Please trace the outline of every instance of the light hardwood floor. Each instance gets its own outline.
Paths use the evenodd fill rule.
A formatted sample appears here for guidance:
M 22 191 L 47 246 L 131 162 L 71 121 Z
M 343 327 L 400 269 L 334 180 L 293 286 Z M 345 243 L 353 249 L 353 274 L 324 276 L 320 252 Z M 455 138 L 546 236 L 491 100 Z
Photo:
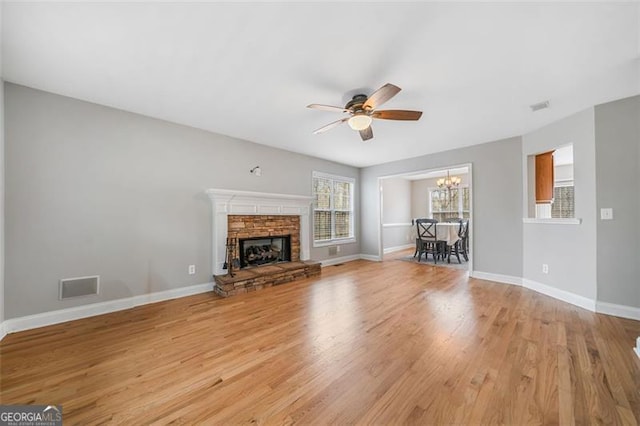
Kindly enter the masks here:
M 1 377 L 0 401 L 4 404 L 62 404 L 65 424 L 166 424 L 307 423 L 446 424 L 637 424 L 640 419 L 640 362 L 631 349 L 640 333 L 640 322 L 592 313 L 520 287 L 467 278 L 466 272 L 391 259 L 381 263 L 358 261 L 323 269 L 321 276 L 222 300 L 209 293 L 10 335 L 0 343 Z

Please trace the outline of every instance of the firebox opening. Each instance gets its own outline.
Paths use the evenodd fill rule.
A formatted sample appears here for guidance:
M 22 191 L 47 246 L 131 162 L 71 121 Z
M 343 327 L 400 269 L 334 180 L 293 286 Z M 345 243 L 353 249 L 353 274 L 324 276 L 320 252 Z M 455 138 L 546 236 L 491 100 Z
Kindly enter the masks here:
M 242 268 L 280 262 L 291 261 L 290 235 L 284 235 L 282 236 L 269 236 L 239 239 L 239 243 L 240 267 Z

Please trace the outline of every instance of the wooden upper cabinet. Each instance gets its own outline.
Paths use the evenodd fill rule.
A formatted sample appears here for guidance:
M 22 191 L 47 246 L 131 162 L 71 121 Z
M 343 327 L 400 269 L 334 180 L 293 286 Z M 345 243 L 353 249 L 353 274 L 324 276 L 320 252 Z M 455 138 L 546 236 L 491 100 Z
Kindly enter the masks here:
M 554 183 L 554 168 L 553 155 L 554 151 L 544 153 L 535 156 L 535 170 L 536 192 L 536 204 L 548 204 L 553 201 Z

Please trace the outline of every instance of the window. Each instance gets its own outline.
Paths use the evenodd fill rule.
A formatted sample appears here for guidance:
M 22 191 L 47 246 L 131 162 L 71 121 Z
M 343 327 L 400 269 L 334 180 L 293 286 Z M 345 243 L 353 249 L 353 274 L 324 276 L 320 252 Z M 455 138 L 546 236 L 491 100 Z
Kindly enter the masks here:
M 573 182 L 561 182 L 563 183 L 556 182 L 554 188 L 553 195 L 554 193 L 554 199 L 552 204 L 551 217 L 554 218 L 575 218 L 574 207 L 574 189 Z
M 444 188 L 435 188 L 430 190 L 430 206 L 429 210 L 432 218 L 441 221 L 447 218 L 456 217 L 469 218 L 470 214 L 470 205 L 469 190 L 468 186 L 463 186 L 456 188 L 452 188 L 450 194 L 448 189 Z
M 354 210 L 353 205 L 354 183 L 353 179 L 313 172 L 314 214 L 314 245 L 321 245 L 325 243 L 346 242 L 354 239 Z
M 575 219 L 575 201 L 574 178 L 573 145 L 568 144 L 546 152 L 528 155 L 527 160 L 527 181 L 528 217 L 542 220 L 561 219 L 560 223 L 575 223 L 575 221 L 565 221 L 565 219 Z

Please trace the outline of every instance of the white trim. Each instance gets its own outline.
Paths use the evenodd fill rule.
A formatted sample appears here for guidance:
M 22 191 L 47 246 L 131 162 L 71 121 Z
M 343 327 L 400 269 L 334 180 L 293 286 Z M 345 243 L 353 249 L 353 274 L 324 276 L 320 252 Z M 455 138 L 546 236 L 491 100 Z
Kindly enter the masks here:
M 634 351 L 639 358 L 640 358 L 640 348 L 633 348 Z
M 409 226 L 413 226 L 413 224 L 409 222 L 405 223 L 390 223 L 382 224 L 383 229 L 384 228 L 401 227 Z
M 640 320 L 640 308 L 624 305 L 615 304 L 604 302 L 596 301 L 596 312 L 609 315 L 636 320 Z
M 531 280 L 523 278 L 522 282 L 524 287 L 557 299 L 594 312 L 596 311 L 596 304 L 595 300 L 547 285 Z
M 554 188 L 559 187 L 557 188 L 564 187 L 572 187 L 576 185 L 574 185 L 574 181 L 571 177 L 570 179 L 563 179 L 555 180 L 554 183 Z
M 391 253 L 404 250 L 415 247 L 415 245 L 413 244 L 405 244 L 405 245 L 390 247 L 384 249 L 383 252 L 385 254 Z
M 365 260 L 378 262 L 382 261 L 381 257 L 380 256 L 364 254 L 361 254 L 359 255 L 360 259 Z
M 526 224 L 548 224 L 569 225 L 577 225 L 581 224 L 582 220 L 581 218 L 523 218 L 522 221 Z
M 495 282 L 520 286 L 522 286 L 522 278 L 514 276 L 505 275 L 485 272 L 477 271 L 473 271 L 470 273 L 470 277 L 478 279 L 493 281 Z
M 575 305 L 596 313 L 596 301 L 579 295 L 528 279 L 512 276 L 476 271 L 471 271 L 470 276 L 474 278 L 515 285 L 519 285 L 523 287 L 551 297 L 555 299 Z M 626 318 L 640 319 L 640 309 L 636 308 L 624 307 L 637 310 L 638 317 L 628 317 Z M 619 310 L 617 312 L 623 311 L 619 305 L 615 305 L 605 304 L 611 306 L 618 306 Z M 616 314 L 611 310 L 611 315 L 621 316 L 625 316 Z M 601 306 L 600 301 L 597 306 Z
M 272 193 L 256 192 L 252 191 L 232 190 L 211 188 L 205 191 L 209 196 L 211 198 L 217 198 L 219 199 L 227 197 L 231 202 L 231 199 L 242 199 L 246 198 L 253 199 L 273 199 L 277 200 L 279 199 L 305 201 L 311 201 L 314 197 L 307 196 L 288 194 Z
M 332 246 L 348 244 L 356 243 L 357 241 L 355 237 L 351 237 L 349 238 L 345 238 L 330 240 L 326 240 L 315 242 L 313 243 L 313 247 L 316 248 L 321 247 Z
M 0 341 L 8 334 L 6 330 L 5 323 L 6 322 L 0 322 Z
M 354 178 L 326 173 L 322 172 L 314 171 L 312 173 L 312 178 L 322 178 L 355 184 L 356 180 L 355 178 Z
M 322 260 L 320 261 L 321 265 L 321 267 L 325 267 L 334 265 L 348 262 L 360 259 L 360 255 L 356 254 L 357 255 L 351 255 L 339 257 L 328 259 Z
M 121 299 L 91 304 L 32 315 L 5 320 L 2 324 L 4 333 L 12 333 L 55 324 L 114 312 L 128 309 L 139 306 L 174 299 L 207 292 L 213 291 L 213 283 L 207 283 L 173 289 Z

